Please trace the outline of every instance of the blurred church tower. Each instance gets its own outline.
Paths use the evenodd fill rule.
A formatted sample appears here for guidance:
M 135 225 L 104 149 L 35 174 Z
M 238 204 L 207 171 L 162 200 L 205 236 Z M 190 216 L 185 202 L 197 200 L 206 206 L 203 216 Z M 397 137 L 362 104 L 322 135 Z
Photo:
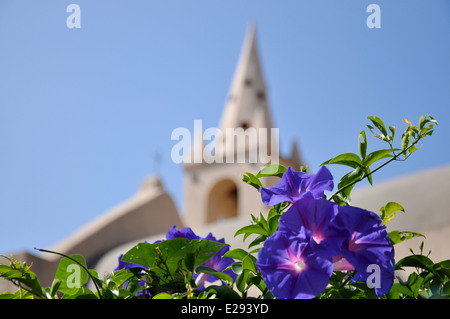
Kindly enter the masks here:
M 258 52 L 255 26 L 250 24 L 243 46 L 228 96 L 219 125 L 220 130 L 223 134 L 223 144 L 220 138 L 215 147 L 220 148 L 223 155 L 223 162 L 216 161 L 208 162 L 203 158 L 201 162 L 196 162 L 192 160 L 184 165 L 184 220 L 187 226 L 195 228 L 230 218 L 256 215 L 267 210 L 266 206 L 262 204 L 259 193 L 252 187 L 242 181 L 243 173 L 248 172 L 255 174 L 264 166 L 270 164 L 259 156 L 256 161 L 250 161 L 250 153 L 255 154 L 263 147 L 264 153 L 269 157 L 273 156 L 272 149 L 279 153 L 278 137 L 271 135 L 273 125 L 265 83 Z M 238 142 L 227 139 L 226 129 L 240 130 L 249 136 L 255 136 L 250 134 L 256 132 L 257 136 L 257 150 L 251 148 L 250 137 L 247 137 L 245 148 L 237 147 Z M 290 157 L 286 159 L 277 153 L 277 162 L 285 166 L 291 166 L 298 171 L 303 164 L 295 142 Z M 234 160 L 227 162 L 226 151 L 233 147 Z M 197 140 L 193 144 L 201 148 L 205 147 L 203 140 Z M 265 186 L 273 184 L 276 180 L 267 178 Z M 238 161 L 239 155 L 245 155 L 245 161 Z M 261 129 L 266 129 L 267 134 L 259 134 Z

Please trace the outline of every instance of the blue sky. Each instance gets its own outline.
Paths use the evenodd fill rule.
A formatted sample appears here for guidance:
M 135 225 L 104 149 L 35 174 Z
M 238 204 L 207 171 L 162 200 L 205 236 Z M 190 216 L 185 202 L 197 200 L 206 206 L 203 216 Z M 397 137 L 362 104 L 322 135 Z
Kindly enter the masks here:
M 248 24 L 256 23 L 259 48 L 275 125 L 279 127 L 283 153 L 289 152 L 292 140 L 297 139 L 303 155 L 313 172 L 324 161 L 342 152 L 357 152 L 357 135 L 364 129 L 369 115 L 377 115 L 400 131 L 404 128 L 403 117 L 416 123 L 421 115 L 430 114 L 440 122 L 435 135 L 425 141 L 421 149 L 405 162 L 393 164 L 374 176 L 374 183 L 449 163 L 450 105 L 450 2 L 445 0 L 351 1 L 250 0 L 206 1 L 151 1 L 147 0 L 121 1 L 54 0 L 28 1 L 0 0 L 0 222 L 0 252 L 50 247 L 87 223 L 133 195 L 144 178 L 157 172 L 182 211 L 182 168 L 171 161 L 170 152 L 175 142 L 170 139 L 172 130 L 180 126 L 193 130 L 194 119 L 202 119 L 204 127 L 217 127 Z M 377 3 L 381 9 L 381 29 L 369 29 L 366 24 L 368 4 Z M 73 2 L 81 7 L 81 29 L 68 29 L 66 8 Z M 369 136 L 369 150 L 381 146 L 366 130 Z M 153 160 L 157 151 L 163 159 L 159 165 Z M 344 173 L 332 167 L 336 180 Z

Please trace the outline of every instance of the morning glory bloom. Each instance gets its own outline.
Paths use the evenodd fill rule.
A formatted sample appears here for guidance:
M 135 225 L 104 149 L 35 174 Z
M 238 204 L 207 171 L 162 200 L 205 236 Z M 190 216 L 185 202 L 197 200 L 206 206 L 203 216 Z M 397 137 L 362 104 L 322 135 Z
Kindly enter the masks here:
M 343 242 L 340 255 L 334 257 L 335 266 L 335 270 L 349 270 L 356 269 L 357 273 L 353 278 L 354 281 L 361 282 L 366 282 L 368 278 L 373 273 L 370 269 L 374 266 L 380 270 L 379 279 L 379 287 L 375 286 L 375 292 L 378 296 L 382 296 L 389 292 L 392 286 L 394 278 L 395 263 L 394 256 L 394 249 L 390 242 L 389 236 L 379 216 L 372 212 L 357 207 L 347 206 L 339 206 L 339 214 L 335 217 L 332 228 L 344 229 L 349 232 L 348 238 Z
M 348 235 L 347 231 L 337 228 L 329 227 L 338 213 L 338 204 L 322 198 L 316 200 L 309 192 L 297 201 L 293 203 L 285 213 L 279 219 L 280 224 L 278 230 L 283 231 L 297 232 L 304 227 L 311 232 L 313 241 L 318 245 L 318 249 L 322 250 L 321 253 L 327 256 L 332 257 L 339 254 L 341 245 Z
M 330 191 L 334 188 L 333 177 L 326 166 L 321 166 L 317 173 L 315 174 L 293 171 L 291 167 L 288 167 L 286 171 L 283 175 L 279 183 L 269 188 L 260 187 L 261 194 L 263 203 L 269 206 L 272 206 L 284 202 L 294 202 L 301 198 L 305 193 L 310 192 L 314 198 L 323 198 L 325 189 Z
M 302 227 L 298 232 L 285 232 L 277 231 L 265 241 L 264 246 L 259 250 L 256 266 L 261 273 L 268 288 L 275 297 L 279 299 L 309 299 L 313 298 L 324 290 L 328 284 L 333 270 L 333 266 L 331 258 L 326 258 L 322 256 L 313 248 L 316 244 L 313 241 L 311 232 Z
M 186 227 L 180 230 L 178 230 L 176 226 L 173 226 L 173 227 L 169 229 L 166 235 L 166 239 L 182 238 L 186 238 L 190 240 L 190 241 L 194 239 L 200 239 L 200 237 L 195 234 L 190 227 Z

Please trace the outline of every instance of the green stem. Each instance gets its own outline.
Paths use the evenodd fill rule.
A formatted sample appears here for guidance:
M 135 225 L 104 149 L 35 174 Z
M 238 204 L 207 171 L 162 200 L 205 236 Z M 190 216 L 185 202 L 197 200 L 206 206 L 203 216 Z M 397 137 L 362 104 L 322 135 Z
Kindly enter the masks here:
M 62 253 L 57 252 L 44 249 L 42 249 L 34 248 L 37 250 L 43 252 L 56 254 L 69 259 L 73 261 L 83 268 L 87 273 L 88 275 L 92 280 L 98 293 L 100 299 L 103 299 L 98 286 L 96 282 L 96 278 L 94 278 L 86 267 L 78 261 L 71 257 Z
M 340 188 L 334 193 L 329 197 L 331 198 L 343 191 L 345 189 L 352 186 L 368 177 L 388 164 L 393 161 L 398 159 L 402 154 L 406 154 L 407 151 L 416 144 L 424 137 L 420 135 L 417 139 L 412 142 L 410 146 L 403 150 L 398 154 L 394 156 L 389 160 L 370 172 L 365 174 L 361 177 L 350 183 Z

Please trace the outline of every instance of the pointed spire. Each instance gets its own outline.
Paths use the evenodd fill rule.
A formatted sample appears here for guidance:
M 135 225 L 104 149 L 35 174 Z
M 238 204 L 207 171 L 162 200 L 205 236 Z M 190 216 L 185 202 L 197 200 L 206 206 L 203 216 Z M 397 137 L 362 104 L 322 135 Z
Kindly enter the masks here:
M 289 160 L 295 164 L 300 166 L 303 163 L 298 146 L 298 143 L 296 139 L 292 142 L 292 145 L 291 154 Z
M 272 122 L 267 99 L 266 88 L 262 70 L 260 63 L 256 38 L 256 27 L 252 23 L 248 28 L 246 37 L 234 76 L 222 117 L 220 127 L 224 133 L 226 128 L 236 128 L 241 127 L 245 129 L 249 127 L 272 129 Z

